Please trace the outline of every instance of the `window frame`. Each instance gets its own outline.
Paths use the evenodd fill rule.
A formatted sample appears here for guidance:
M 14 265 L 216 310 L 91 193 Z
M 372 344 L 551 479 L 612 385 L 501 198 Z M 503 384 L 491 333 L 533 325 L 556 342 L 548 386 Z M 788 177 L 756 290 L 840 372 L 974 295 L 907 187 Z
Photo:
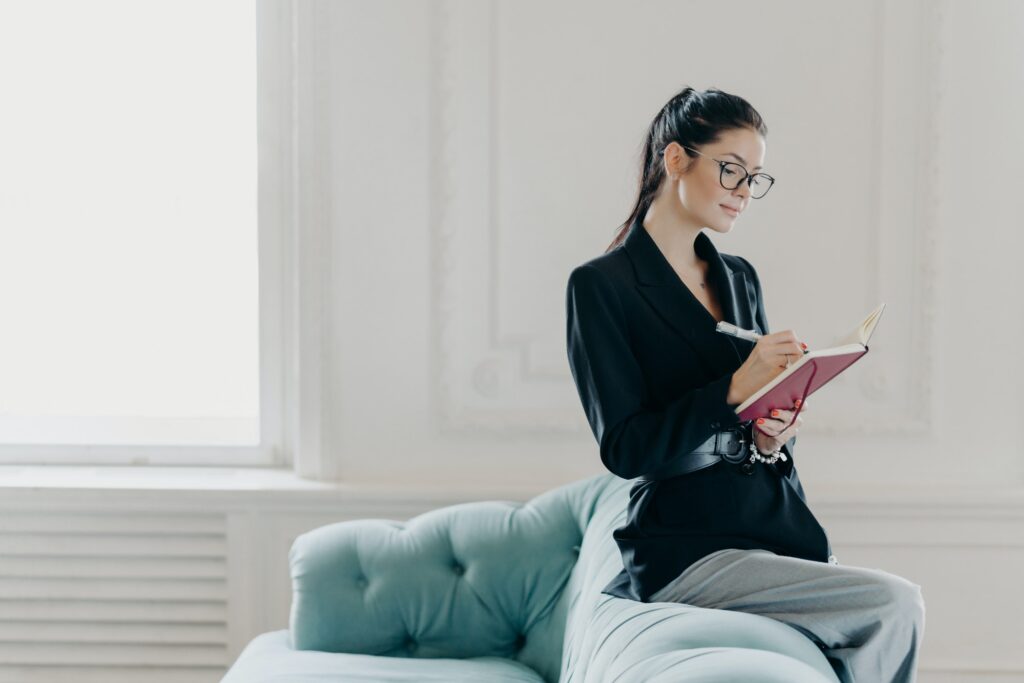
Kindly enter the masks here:
M 94 465 L 294 468 L 301 477 L 320 478 L 324 450 L 322 423 L 325 337 L 330 328 L 322 320 L 330 272 L 322 251 L 329 243 L 329 194 L 319 189 L 327 186 L 324 146 L 315 143 L 329 122 L 321 97 L 328 78 L 317 69 L 315 59 L 329 44 L 323 34 L 323 11 L 314 4 L 292 0 L 255 0 L 257 83 L 258 211 L 260 444 L 251 446 L 194 445 L 0 444 L 0 465 Z

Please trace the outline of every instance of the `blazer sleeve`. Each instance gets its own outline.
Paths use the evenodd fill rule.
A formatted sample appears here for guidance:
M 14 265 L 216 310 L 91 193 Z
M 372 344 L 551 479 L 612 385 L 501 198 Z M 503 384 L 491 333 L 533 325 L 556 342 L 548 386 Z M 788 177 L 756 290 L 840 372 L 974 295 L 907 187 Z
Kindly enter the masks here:
M 625 480 L 638 477 L 653 478 L 660 468 L 679 459 L 692 457 L 691 452 L 718 431 L 740 422 L 734 406 L 726 402 L 732 375 L 728 374 L 705 385 L 687 391 L 661 409 L 649 407 L 649 396 L 642 371 L 631 349 L 624 308 L 611 280 L 593 265 L 585 264 L 574 269 L 569 278 L 566 297 L 567 321 L 567 349 L 571 371 L 587 418 L 598 444 L 602 461 L 608 470 Z
M 756 321 L 761 330 L 766 334 L 770 333 L 764 306 L 762 288 L 756 271 L 750 262 L 746 259 L 742 257 L 737 257 L 745 264 L 750 274 L 756 290 Z M 797 436 L 795 435 L 782 445 L 781 449 L 787 456 L 787 461 L 779 465 L 781 473 L 787 476 L 793 471 L 793 453 Z M 802 489 L 800 489 L 801 497 L 803 497 Z M 755 427 L 751 423 L 752 431 Z

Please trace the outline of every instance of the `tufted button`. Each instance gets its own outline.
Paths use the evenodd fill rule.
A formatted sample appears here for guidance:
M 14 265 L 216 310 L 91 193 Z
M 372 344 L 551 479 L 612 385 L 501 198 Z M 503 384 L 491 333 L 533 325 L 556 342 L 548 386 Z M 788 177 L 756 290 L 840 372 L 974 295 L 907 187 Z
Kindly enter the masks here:
M 464 570 L 463 566 L 458 563 L 455 563 L 452 568 L 453 572 L 457 575 L 463 575 L 465 570 Z
M 581 546 L 580 545 L 576 545 L 572 547 L 571 552 L 576 555 L 580 555 L 579 554 L 581 550 Z
M 410 652 L 413 652 L 418 646 L 417 641 L 410 636 L 407 640 L 405 644 L 406 649 Z
M 752 475 L 754 470 L 754 466 L 752 462 L 746 461 L 739 468 L 742 473 L 748 475 Z
M 516 636 L 515 645 L 515 650 L 521 650 L 525 645 L 526 638 L 524 634 L 520 634 Z
M 365 589 L 367 585 L 367 579 L 363 576 L 359 576 L 356 580 L 357 586 L 362 589 Z

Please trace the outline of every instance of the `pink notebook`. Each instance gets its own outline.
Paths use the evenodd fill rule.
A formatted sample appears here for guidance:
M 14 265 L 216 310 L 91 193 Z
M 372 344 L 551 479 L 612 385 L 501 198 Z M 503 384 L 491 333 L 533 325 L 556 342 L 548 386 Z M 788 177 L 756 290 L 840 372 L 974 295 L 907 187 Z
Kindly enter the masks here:
M 797 399 L 805 399 L 856 362 L 868 352 L 867 344 L 885 307 L 884 303 L 869 314 L 859 326 L 828 348 L 811 351 L 803 355 L 801 359 L 782 372 L 740 404 L 735 410 L 742 422 L 769 415 L 773 408 L 788 410 L 793 407 Z

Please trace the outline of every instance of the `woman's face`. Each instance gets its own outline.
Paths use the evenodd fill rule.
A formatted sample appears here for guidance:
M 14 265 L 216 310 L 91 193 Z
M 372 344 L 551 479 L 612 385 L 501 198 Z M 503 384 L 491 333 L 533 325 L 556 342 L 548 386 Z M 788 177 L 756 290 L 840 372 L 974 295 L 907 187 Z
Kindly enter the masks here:
M 720 232 L 729 232 L 740 213 L 746 210 L 751 200 L 749 184 L 742 182 L 733 190 L 726 189 L 720 182 L 720 165 L 717 160 L 733 162 L 742 165 L 750 173 L 761 171 L 764 163 L 765 141 L 758 132 L 745 128 L 727 131 L 721 134 L 718 141 L 695 149 L 704 155 L 691 159 L 677 142 L 670 143 L 665 149 L 664 162 L 668 171 L 669 190 L 679 200 L 676 208 L 688 222 Z M 737 211 L 729 211 L 726 207 L 732 207 Z

